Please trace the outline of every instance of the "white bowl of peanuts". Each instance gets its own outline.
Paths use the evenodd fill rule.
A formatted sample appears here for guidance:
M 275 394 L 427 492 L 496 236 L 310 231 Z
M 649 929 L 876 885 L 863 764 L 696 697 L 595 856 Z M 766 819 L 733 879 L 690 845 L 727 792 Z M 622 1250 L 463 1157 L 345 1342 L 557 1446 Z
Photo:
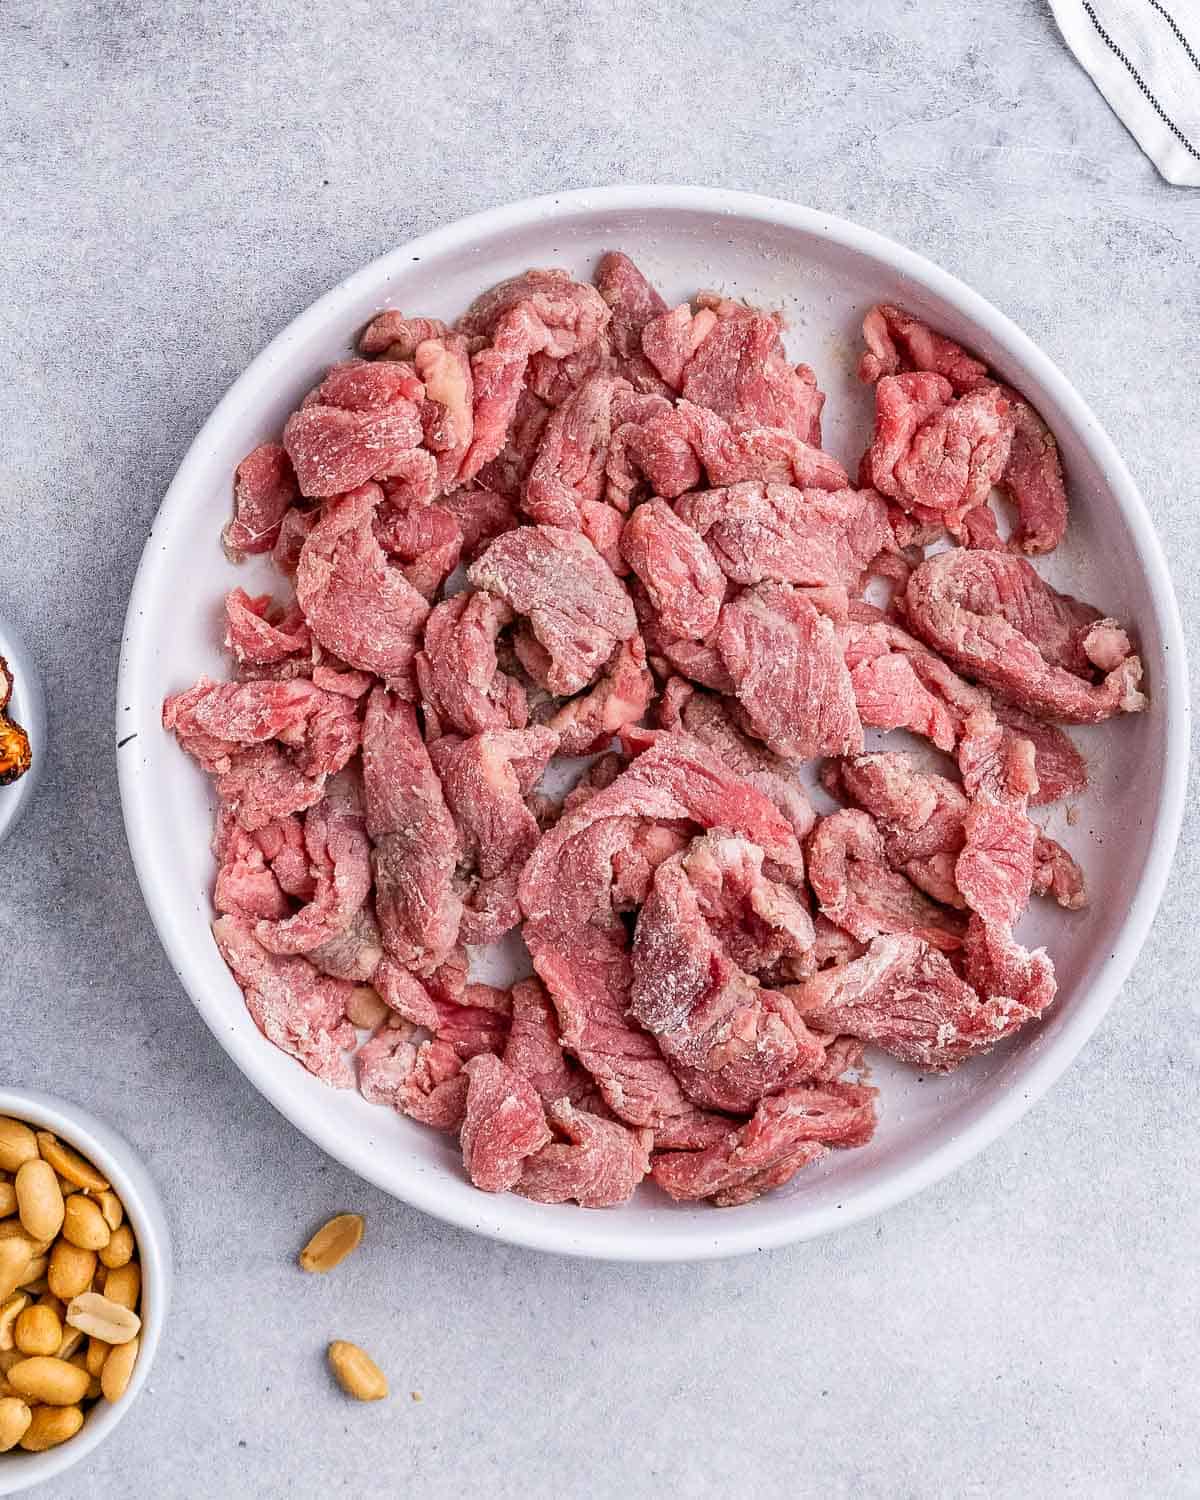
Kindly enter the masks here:
M 167 1220 L 157 1189 L 125 1140 L 86 1111 L 39 1092 L 0 1088 L 0 1495 L 13 1494 L 49 1480 L 86 1457 L 120 1422 L 145 1382 L 159 1344 L 169 1304 L 172 1274 Z

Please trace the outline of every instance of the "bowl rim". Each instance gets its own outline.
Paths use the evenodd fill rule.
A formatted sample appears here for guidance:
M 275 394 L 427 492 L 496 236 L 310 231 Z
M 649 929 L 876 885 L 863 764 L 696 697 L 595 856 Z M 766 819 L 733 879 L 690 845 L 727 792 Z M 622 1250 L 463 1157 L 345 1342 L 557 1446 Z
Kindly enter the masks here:
M 65 1443 L 41 1453 L 14 1452 L 0 1456 L 0 1495 L 12 1494 L 47 1481 L 83 1460 L 110 1436 L 129 1411 L 145 1385 L 163 1337 L 171 1299 L 173 1272 L 168 1219 L 150 1175 L 132 1146 L 119 1132 L 77 1104 L 37 1090 L 24 1090 L 0 1085 L 0 1115 L 22 1121 L 36 1129 L 47 1129 L 85 1156 L 108 1178 L 122 1202 L 136 1238 L 142 1270 L 142 1324 L 140 1350 L 125 1394 L 118 1403 L 99 1402 L 89 1413 L 79 1434 Z
M 657 1241 L 631 1224 L 627 1243 L 595 1245 L 552 1218 L 514 1225 L 487 1194 L 469 1208 L 443 1199 L 440 1173 L 412 1173 L 402 1192 L 367 1160 L 348 1161 L 336 1129 L 301 1116 L 253 1047 L 223 1027 L 199 984 L 190 980 L 175 941 L 176 916 L 153 875 L 150 818 L 139 792 L 139 760 L 118 758 L 119 785 L 127 837 L 144 899 L 164 948 L 204 1021 L 256 1089 L 315 1144 L 393 1196 L 458 1227 L 527 1248 L 594 1259 L 651 1262 L 715 1259 L 776 1248 L 872 1217 L 941 1179 L 989 1145 L 1053 1085 L 1095 1030 L 1128 976 L 1162 898 L 1183 819 L 1189 739 L 1189 694 L 1182 623 L 1165 559 L 1149 514 L 1129 471 L 1090 407 L 1055 363 L 1005 314 L 955 276 L 894 240 L 824 211 L 763 195 L 693 186 L 651 184 L 568 190 L 494 207 L 435 229 L 380 256 L 331 288 L 288 324 L 243 371 L 202 426 L 163 498 L 137 572 L 126 617 L 118 675 L 118 727 L 123 703 L 134 703 L 148 643 L 136 623 L 150 599 L 161 534 L 191 504 L 191 475 L 247 398 L 285 369 L 292 343 L 324 328 L 360 296 L 397 280 L 416 257 L 424 262 L 486 236 L 596 212 L 713 213 L 798 231 L 880 260 L 957 309 L 1034 378 L 1069 416 L 1101 468 L 1136 541 L 1165 648 L 1155 691 L 1165 719 L 1162 785 L 1145 873 L 1111 952 L 1087 993 L 1080 996 L 1052 1042 L 1032 1053 L 1018 1081 L 981 1109 L 964 1130 L 873 1186 L 857 1190 L 844 1205 L 776 1223 L 738 1223 L 736 1215 L 721 1215 L 712 1232 L 697 1232 L 694 1242 Z M 270 1046 L 255 1035 L 249 1043 Z

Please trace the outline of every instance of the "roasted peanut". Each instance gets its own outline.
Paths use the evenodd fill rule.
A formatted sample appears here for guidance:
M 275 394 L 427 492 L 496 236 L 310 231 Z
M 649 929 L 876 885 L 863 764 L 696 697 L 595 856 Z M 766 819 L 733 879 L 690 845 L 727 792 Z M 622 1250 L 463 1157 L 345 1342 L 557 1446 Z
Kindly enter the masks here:
M 28 1356 L 49 1355 L 59 1357 L 59 1347 L 63 1339 L 63 1325 L 55 1313 L 50 1309 L 39 1304 L 27 1307 L 19 1314 L 14 1327 L 13 1334 L 15 1346 Z
M 96 1200 L 99 1205 L 105 1222 L 111 1232 L 115 1232 L 122 1224 L 124 1217 L 124 1207 L 119 1197 L 110 1189 L 98 1192 Z
M 25 1124 L 7 1117 L 0 1117 L 0 1169 L 14 1173 L 27 1161 L 36 1159 L 38 1155 L 38 1142 L 34 1132 Z
M 357 1214 L 341 1214 L 332 1218 L 318 1229 L 300 1252 L 299 1261 L 300 1267 L 307 1272 L 325 1273 L 336 1266 L 357 1248 L 362 1239 L 365 1225 L 362 1216 Z
M 0 1452 L 6 1452 L 12 1449 L 24 1436 L 29 1427 L 32 1415 L 30 1406 L 18 1397 L 7 1397 L 0 1400 Z
M 82 1249 L 60 1239 L 54 1245 L 50 1254 L 48 1273 L 49 1286 L 52 1293 L 66 1304 L 73 1298 L 90 1288 L 96 1269 L 97 1259 L 95 1251 Z
M 114 1346 L 100 1339 L 94 1337 L 89 1339 L 88 1347 L 85 1353 L 85 1365 L 91 1375 L 98 1376 L 101 1372 L 108 1356 Z
M 108 1245 L 99 1251 L 99 1256 L 102 1266 L 108 1269 L 114 1269 L 125 1266 L 131 1261 L 135 1252 L 135 1242 L 132 1229 L 128 1224 L 122 1224 L 113 1230 Z
M 128 1307 L 98 1293 L 86 1292 L 75 1298 L 67 1308 L 66 1319 L 68 1326 L 79 1329 L 93 1338 L 114 1345 L 127 1343 L 139 1333 L 141 1324 L 138 1314 Z
M 27 1293 L 15 1292 L 0 1305 L 0 1351 L 12 1350 L 15 1346 L 14 1330 L 18 1318 L 31 1301 Z
M 20 1221 L 30 1238 L 36 1241 L 52 1241 L 63 1228 L 64 1210 L 64 1198 L 53 1169 L 41 1159 L 23 1163 L 16 1175 L 15 1183 Z
M 16 1212 L 17 1204 L 15 1186 L 12 1182 L 5 1180 L 0 1182 L 0 1218 L 6 1218 Z
M 83 1351 L 83 1345 L 86 1337 L 80 1330 L 67 1328 L 56 1352 L 56 1357 L 74 1362 L 74 1357 Z
M 136 1338 L 125 1344 L 114 1348 L 105 1361 L 100 1377 L 101 1391 L 105 1398 L 112 1403 L 118 1401 L 125 1393 L 136 1361 L 141 1341 Z
M 36 1356 L 27 1358 L 12 1366 L 8 1373 L 8 1381 L 19 1394 L 39 1402 L 56 1406 L 71 1406 L 83 1399 L 89 1382 L 88 1372 L 66 1361 L 50 1356 Z
M 335 1377 L 344 1392 L 355 1400 L 366 1402 L 384 1399 L 389 1393 L 388 1382 L 373 1360 L 359 1347 L 347 1341 L 335 1340 L 328 1346 L 328 1362 Z
M 109 1190 L 111 1185 L 91 1164 L 71 1148 L 60 1141 L 50 1132 L 38 1131 L 36 1137 L 36 1143 L 43 1159 L 62 1177 L 78 1188 L 97 1193 Z
M 0 1302 L 6 1301 L 22 1283 L 32 1257 L 29 1241 L 22 1236 L 0 1240 Z
M 137 1307 L 141 1289 L 141 1272 L 138 1264 L 132 1261 L 126 1265 L 108 1270 L 104 1281 L 103 1294 L 107 1299 L 131 1310 Z
M 57 1446 L 75 1436 L 83 1425 L 83 1413 L 77 1405 L 67 1406 L 44 1405 L 33 1408 L 29 1427 L 20 1441 L 20 1448 L 29 1452 L 41 1452 Z
M 346 1017 L 357 1028 L 374 1030 L 389 1015 L 389 1008 L 374 988 L 368 985 L 355 985 L 346 1003 Z
M 75 1193 L 66 1199 L 61 1235 L 69 1242 L 82 1249 L 100 1251 L 107 1247 L 111 1238 L 111 1231 L 106 1223 L 98 1203 L 80 1193 Z

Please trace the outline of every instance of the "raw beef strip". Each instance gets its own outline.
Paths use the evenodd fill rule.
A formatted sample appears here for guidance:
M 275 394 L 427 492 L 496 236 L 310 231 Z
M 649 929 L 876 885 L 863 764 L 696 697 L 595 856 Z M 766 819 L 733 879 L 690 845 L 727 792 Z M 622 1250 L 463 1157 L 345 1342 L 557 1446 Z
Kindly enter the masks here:
M 423 448 L 414 448 L 398 456 L 389 467 L 387 476 L 379 480 L 387 498 L 401 511 L 428 506 L 437 498 L 440 490 L 437 459 L 432 453 Z M 430 403 L 422 403 L 422 412 L 440 412 L 439 408 Z
M 284 516 L 300 495 L 292 465 L 284 448 L 269 442 L 253 450 L 236 468 L 234 483 L 234 519 L 228 523 L 221 536 L 228 556 L 235 561 L 246 555 L 270 552 L 276 544 Z
M 378 994 L 395 1015 L 414 1026 L 437 1032 L 441 1019 L 438 1008 L 426 986 L 415 976 L 389 956 L 383 955 L 375 971 L 372 982 Z
M 997 483 L 1017 509 L 1018 523 L 1012 540 L 1025 554 L 1038 555 L 1053 550 L 1064 537 L 1068 520 L 1068 503 L 1058 446 L 1050 430 L 1035 409 L 1016 392 L 1007 386 L 1001 388 L 1013 411 L 1014 433 L 1008 461 Z
M 955 881 L 968 906 L 990 924 L 1013 927 L 1028 904 L 1032 888 L 1037 831 L 1020 807 L 993 801 L 988 796 L 973 800 L 963 820 L 964 846 L 955 863 Z
M 605 465 L 612 433 L 614 397 L 630 388 L 624 380 L 598 374 L 586 380 L 548 419 L 522 494 L 522 510 L 538 523 L 582 531 L 614 570 L 620 570 L 619 542 L 622 524 L 620 512 L 605 502 Z
M 375 534 L 383 548 L 399 562 L 401 571 L 412 587 L 428 601 L 433 602 L 447 578 L 458 565 L 462 546 L 462 538 L 457 519 L 440 505 L 400 506 L 392 502 L 380 508 L 374 526 Z
M 257 938 L 268 951 L 279 953 L 307 953 L 335 939 L 345 931 L 367 900 L 372 885 L 370 851 L 358 788 L 352 783 L 340 778 L 332 783 L 324 800 L 305 814 L 305 844 L 317 886 L 311 901 L 285 920 L 261 920 L 254 929 Z
M 300 816 L 293 814 L 278 818 L 254 832 L 255 841 L 270 864 L 282 890 L 287 894 L 301 901 L 311 900 L 316 890 L 316 883 L 310 868 L 304 836 L 304 823 Z
M 871 1139 L 876 1124 L 874 1089 L 852 1084 L 830 1084 L 823 1087 L 791 1087 L 762 1100 L 752 1119 L 704 1151 L 658 1154 L 650 1168 L 655 1182 L 677 1201 L 711 1198 L 720 1207 L 744 1203 L 788 1181 L 798 1170 L 823 1156 L 829 1146 L 861 1146 Z
M 662 728 L 689 734 L 711 749 L 729 768 L 767 797 L 791 824 L 798 837 L 804 838 L 813 826 L 815 815 L 794 765 L 776 756 L 761 743 L 748 737 L 736 723 L 724 699 L 696 688 L 679 677 L 673 677 L 666 684 L 659 702 L 658 723 Z
M 815 938 L 806 893 L 773 877 L 769 868 L 765 870 L 762 851 L 749 840 L 716 830 L 694 840 L 682 857 L 682 866 L 698 901 L 700 913 L 734 961 L 741 967 L 758 975 L 776 971 L 782 963 L 800 971 L 807 969 L 807 956 Z
M 377 914 L 386 952 L 421 976 L 433 973 L 455 946 L 463 904 L 451 886 L 459 852 L 457 831 L 410 705 L 381 689 L 375 689 L 368 702 L 363 735 L 363 765 L 367 827 L 374 849 L 375 896 Z
M 174 731 L 180 743 L 211 775 L 224 776 L 238 766 L 268 770 L 272 757 L 239 755 L 239 747 L 266 749 L 264 742 L 278 740 L 288 746 L 297 772 L 308 778 L 337 773 L 358 748 L 360 735 L 353 703 L 339 695 L 326 692 L 304 678 L 281 682 L 258 680 L 241 683 L 214 683 L 203 677 L 192 688 L 168 698 L 163 707 L 163 727 Z
M 932 372 L 948 380 L 956 394 L 969 393 L 987 380 L 987 367 L 953 342 L 894 305 L 880 304 L 872 308 L 864 318 L 863 333 L 867 348 L 859 361 L 858 372 L 861 381 L 870 384 L 884 377 L 908 371 Z
M 719 566 L 688 515 L 681 520 L 663 500 L 654 497 L 638 507 L 624 527 L 620 544 L 621 554 L 642 583 L 664 629 L 674 637 L 701 640 L 714 632 L 727 586 Z
M 1088 787 L 1088 771 L 1086 761 L 1062 729 L 1034 718 L 1009 704 L 999 701 L 993 704 L 993 710 L 1005 729 L 1011 733 L 1027 739 L 1034 745 L 1038 791 L 1030 799 L 1031 805 L 1042 805 L 1065 797 L 1081 795 Z
M 350 666 L 374 673 L 396 688 L 410 692 L 411 665 L 430 606 L 398 569 L 390 565 L 372 527 L 375 512 L 383 497 L 378 486 L 367 485 L 326 503 L 321 519 L 304 544 L 296 577 L 296 595 L 315 638 Z
M 240 587 L 230 592 L 225 601 L 226 627 L 225 644 L 239 664 L 271 665 L 310 652 L 311 636 L 303 615 L 297 606 L 284 610 L 275 606 L 270 595 L 249 596 Z
M 549 418 L 551 408 L 525 386 L 520 391 L 500 449 L 495 457 L 480 467 L 477 482 L 507 498 L 515 508 L 537 451 L 543 429 Z
M 515 507 L 510 497 L 486 488 L 461 488 L 442 498 L 439 507 L 452 515 L 457 522 L 461 539 L 461 556 L 465 562 L 473 561 L 495 537 L 519 524 Z
M 324 794 L 326 775 L 307 776 L 277 744 L 269 743 L 249 746 L 232 751 L 225 760 L 226 769 L 217 774 L 215 789 L 219 802 L 249 831 L 259 830 L 278 819 L 306 809 L 319 801 Z
M 786 485 L 744 482 L 724 489 L 689 493 L 676 501 L 675 515 L 702 536 L 721 571 L 734 583 L 748 585 L 770 580 L 804 586 L 842 585 L 856 589 L 871 561 L 892 541 L 885 502 L 871 490 L 799 490 Z
M 531 978 L 514 985 L 511 992 L 512 1010 L 511 1028 L 503 1057 L 505 1064 L 529 1080 L 545 1103 L 570 1097 L 576 1093 L 581 1074 L 574 1072 L 563 1048 L 555 1011 L 539 979 Z
M 458 1130 L 463 1121 L 469 1082 L 461 1062 L 450 1043 L 435 1039 L 417 1044 L 410 1040 L 411 1029 L 397 1029 L 386 1023 L 359 1050 L 355 1059 L 359 1092 L 370 1103 L 386 1105 L 428 1126 L 450 1132 Z
M 651 1131 L 631 1129 L 619 1123 L 576 1108 L 566 1098 L 548 1103 L 545 1113 L 558 1138 L 525 1160 L 516 1191 L 526 1197 L 542 1203 L 575 1202 L 586 1208 L 608 1208 L 627 1201 L 650 1169 L 650 1151 L 654 1140 Z
M 637 757 L 620 777 L 566 814 L 542 838 L 522 873 L 519 894 L 526 921 L 524 934 L 536 968 L 555 1003 L 564 1041 L 597 1081 L 608 1105 L 628 1123 L 654 1128 L 658 1144 L 694 1147 L 724 1127 L 687 1102 L 652 1038 L 631 1024 L 625 1015 L 632 978 L 626 930 L 613 905 L 613 857 L 627 848 L 640 818 L 664 821 L 686 818 L 707 828 L 719 825 L 744 834 L 784 871 L 803 872 L 802 856 L 793 831 L 765 798 L 741 782 L 695 740 L 630 731 L 625 737 Z
M 999 480 L 1009 456 L 1014 426 L 1012 410 L 1000 387 L 989 384 L 956 399 L 949 398 L 949 384 L 937 376 L 914 374 L 886 377 L 877 386 L 875 434 L 870 452 L 870 471 L 876 488 L 907 507 L 918 505 L 941 514 L 948 529 L 956 536 L 962 536 L 965 516 L 986 503 L 992 486 Z
M 1080 643 L 1084 656 L 1106 674 L 1098 685 L 1047 659 L 1021 627 L 1036 618 L 1035 601 L 1050 607 L 1064 598 L 1055 594 L 1024 561 L 1007 555 L 957 550 L 929 557 L 913 574 L 905 594 L 905 612 L 914 630 L 953 665 L 1028 712 L 1077 723 L 1097 723 L 1118 713 L 1141 711 L 1147 701 L 1138 688 L 1143 667 L 1116 621 L 1100 620 L 1085 628 Z M 1022 575 L 1018 588 L 1001 600 L 993 586 L 998 578 L 1010 581 L 1009 567 L 1028 570 L 1036 584 Z
M 789 585 L 764 583 L 747 590 L 722 608 L 716 644 L 752 730 L 778 755 L 803 759 L 823 754 L 854 753 L 862 748 L 862 729 L 851 683 L 833 623 Z
M 944 904 L 959 906 L 964 904 L 955 879 L 955 863 L 964 843 L 963 825 L 970 803 L 961 788 L 944 776 L 918 771 L 907 754 L 881 752 L 844 759 L 823 777 L 829 791 L 865 810 L 875 819 L 883 835 L 888 860 L 924 892 Z M 1067 851 L 1039 830 L 1035 843 L 1033 886 L 1035 894 L 1049 895 L 1067 909 L 1078 909 L 1087 904 L 1083 873 Z
M 468 984 L 460 1000 L 437 998 L 433 1002 L 438 1015 L 437 1036 L 449 1042 L 463 1061 L 486 1053 L 502 1056 L 506 1049 L 511 1023 L 511 1003 L 508 991 L 483 984 Z
M 635 582 L 630 589 L 650 662 L 656 672 L 664 676 L 675 673 L 716 693 L 733 695 L 734 684 L 716 647 L 716 630 L 701 641 L 681 640 L 662 628 L 647 594 L 639 582 Z
M 425 626 L 424 647 L 414 661 L 429 738 L 448 731 L 468 735 L 489 729 L 522 728 L 527 720 L 526 694 L 521 684 L 498 669 L 496 643 L 500 631 L 513 620 L 513 613 L 502 600 L 482 591 L 460 593 L 433 607 Z
M 769 426 L 741 414 L 726 419 L 706 407 L 681 399 L 675 409 L 708 475 L 711 487 L 723 487 L 743 481 L 782 482 L 801 488 L 846 489 L 849 477 L 840 463 L 815 445 L 780 427 Z
M 381 356 L 386 360 L 411 361 L 418 345 L 427 340 L 443 338 L 452 332 L 441 320 L 421 317 L 407 318 L 397 309 L 390 309 L 376 316 L 360 336 L 358 346 L 364 356 Z
M 419 446 L 423 434 L 417 401 L 422 386 L 401 365 L 358 362 L 335 368 L 314 395 L 288 418 L 282 439 L 303 496 L 324 497 L 343 494 L 388 473 L 393 463 L 403 454 Z
M 491 337 L 506 314 L 524 304 L 531 304 L 533 310 L 557 335 L 557 344 L 550 352 L 560 357 L 594 340 L 610 320 L 609 308 L 596 289 L 585 283 L 574 282 L 568 272 L 561 268 L 535 268 L 497 284 L 477 297 L 458 322 L 458 329 L 470 337 Z
M 288 957 L 271 954 L 257 941 L 250 922 L 238 915 L 222 915 L 213 924 L 213 933 L 222 955 L 242 989 L 252 1018 L 269 1041 L 301 1062 L 315 1076 L 336 1087 L 349 1087 L 353 1079 L 342 1052 L 354 1048 L 357 1039 L 353 1028 L 344 1016 L 352 985 L 323 975 L 304 957 Z
M 999 1015 L 1011 1018 L 1003 1033 L 1007 1036 L 1030 1020 L 1039 1017 L 1052 1003 L 1058 991 L 1053 965 L 1044 949 L 1027 950 L 1017 942 L 1007 924 L 989 922 L 978 914 L 972 914 L 967 929 L 965 948 L 965 971 L 968 979 Z
M 824 915 L 862 942 L 889 933 L 913 934 L 934 947 L 953 952 L 962 946 L 963 920 L 956 913 L 928 899 L 906 876 L 893 869 L 888 861 L 881 832 L 867 813 L 856 809 L 846 809 L 819 820 L 808 842 L 808 875 Z
M 985 1051 L 1032 1019 L 1035 1013 L 1020 1001 L 1005 998 L 982 999 L 971 986 L 957 976 L 944 954 L 908 933 L 875 937 L 864 956 L 842 966 L 826 969 L 787 991 L 808 1024 L 823 1031 L 853 1035 L 919 1067 L 946 1071 L 977 1052 Z
M 371 981 L 378 987 L 383 952 L 382 941 L 372 902 L 368 901 L 358 910 L 345 930 L 325 943 L 308 952 L 305 956 L 325 974 L 360 983 Z
M 321 517 L 318 509 L 305 510 L 294 506 L 286 512 L 280 525 L 278 537 L 272 550 L 272 561 L 281 573 L 290 578 L 295 576 L 304 542 Z
M 556 694 L 573 694 L 590 684 L 618 644 L 633 635 L 638 621 L 628 594 L 583 534 L 552 526 L 526 526 L 498 537 L 467 573 L 472 584 L 503 599 L 518 613 L 527 617 L 534 636 L 551 658 L 547 686 Z
M 524 1162 L 552 1140 L 541 1101 L 531 1083 L 491 1054 L 481 1054 L 463 1067 L 469 1081 L 461 1139 L 464 1165 L 474 1185 L 487 1192 L 502 1192 L 515 1187 L 521 1178 Z
M 646 323 L 666 310 L 666 303 L 627 255 L 611 251 L 602 258 L 596 278 L 597 289 L 611 310 L 609 338 L 622 375 L 640 392 L 664 393 L 669 390 L 642 351 L 642 333 Z
M 539 828 L 524 799 L 540 777 L 558 744 L 558 735 L 551 729 L 533 727 L 521 730 L 486 731 L 466 740 L 446 735 L 432 743 L 430 755 L 456 828 L 460 862 L 472 873 L 472 883 L 463 903 L 461 939 L 476 945 L 497 940 L 521 920 L 515 889 L 520 871 L 539 838 Z
M 618 646 L 596 685 L 584 694 L 563 704 L 545 723 L 560 736 L 559 752 L 566 755 L 586 755 L 602 749 L 626 726 L 640 722 L 654 697 L 654 682 L 646 663 L 646 651 L 641 637 L 637 632 Z
M 223 810 L 219 813 L 215 848 L 218 864 L 213 901 L 216 910 L 251 920 L 260 918 L 277 919 L 288 914 L 290 906 L 277 878 L 255 838 L 241 827 L 232 815 Z
M 703 471 L 692 441 L 693 424 L 666 399 L 655 396 L 643 396 L 620 402 L 619 422 L 614 428 L 606 461 L 606 495 L 610 503 L 622 512 L 628 511 L 642 490 L 648 488 L 651 494 L 672 499 L 701 482 Z
M 438 491 L 446 491 L 456 486 L 460 467 L 470 445 L 473 434 L 473 380 L 467 341 L 462 335 L 448 334 L 421 340 L 413 351 L 413 365 L 424 386 L 424 401 L 421 409 L 424 446 L 436 456 Z

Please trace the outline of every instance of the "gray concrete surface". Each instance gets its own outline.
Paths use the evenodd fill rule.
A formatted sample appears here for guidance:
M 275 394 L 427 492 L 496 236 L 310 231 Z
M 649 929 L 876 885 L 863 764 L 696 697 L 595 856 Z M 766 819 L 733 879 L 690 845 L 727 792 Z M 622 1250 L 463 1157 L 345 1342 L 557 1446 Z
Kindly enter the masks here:
M 732 1264 L 652 1269 L 577 1264 L 507 1249 L 447 1229 L 362 1185 L 315 1150 L 252 1091 L 202 1026 L 157 947 L 126 853 L 116 795 L 111 706 L 124 603 L 153 512 L 192 436 L 224 388 L 280 327 L 343 274 L 405 238 L 477 208 L 559 187 L 656 179 L 745 187 L 827 207 L 917 246 L 993 299 L 1042 343 L 1090 399 L 1126 456 L 1170 547 L 1197 657 L 1200 580 L 1196 478 L 1200 195 L 1165 186 L 1066 51 L 1038 0 L 966 8 L 950 0 L 713 3 L 406 4 L 8 2 L 1 11 L 0 607 L 26 631 L 45 665 L 55 735 L 44 786 L 0 882 L 0 1078 L 55 1089 L 104 1113 L 141 1144 L 174 1214 L 180 1278 L 167 1346 L 135 1413 L 88 1467 L 37 1493 L 50 1497 L 537 1496 L 1197 1496 L 1198 1025 L 1198 818 L 1194 802 L 1169 894 L 1132 981 L 1100 1032 L 1052 1095 L 984 1156 L 912 1203 L 834 1239 Z M 329 1387 L 320 1355 L 327 1336 L 356 1338 L 377 1353 L 397 1392 L 387 1407 L 352 1409 Z M 368 1213 L 369 1240 L 335 1278 L 301 1281 L 291 1259 L 312 1224 L 346 1206 Z

